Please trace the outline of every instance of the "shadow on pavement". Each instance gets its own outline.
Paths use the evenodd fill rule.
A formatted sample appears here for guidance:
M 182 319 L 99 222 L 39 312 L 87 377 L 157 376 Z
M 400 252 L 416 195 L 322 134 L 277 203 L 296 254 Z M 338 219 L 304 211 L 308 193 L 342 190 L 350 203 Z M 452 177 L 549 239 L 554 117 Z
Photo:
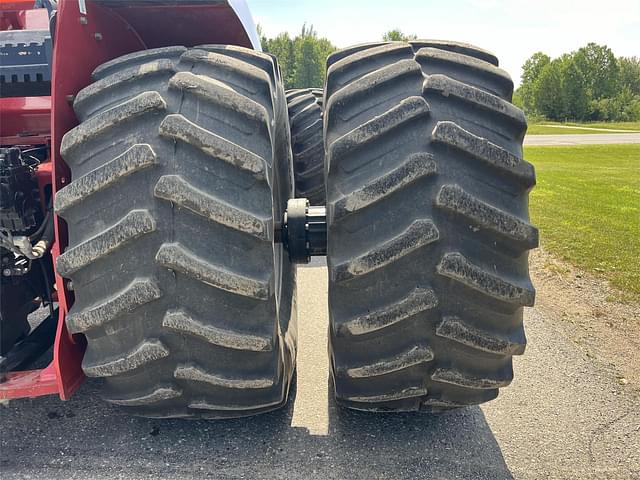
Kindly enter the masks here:
M 477 407 L 437 415 L 421 414 L 371 414 L 338 408 L 333 400 L 332 385 L 328 382 L 326 272 L 322 261 L 317 261 L 309 268 L 299 269 L 299 289 L 303 294 L 299 314 L 298 375 L 286 409 L 246 419 L 220 421 L 152 420 L 131 417 L 99 400 L 97 381 L 87 381 L 68 403 L 52 397 L 15 401 L 0 409 L 0 478 L 75 479 L 197 479 L 201 478 L 296 479 L 512 479 L 499 447 L 481 409 Z
M 220 421 L 150 420 L 130 417 L 98 400 L 96 382 L 87 382 L 71 401 L 63 403 L 55 397 L 16 401 L 0 408 L 0 470 L 2 478 L 96 478 L 357 478 L 435 478 L 512 479 L 511 475 L 481 410 L 477 407 L 438 415 L 418 414 L 370 414 L 339 409 L 332 400 L 328 402 L 328 435 L 312 435 L 306 427 L 291 427 L 295 397 L 284 410 L 247 419 Z

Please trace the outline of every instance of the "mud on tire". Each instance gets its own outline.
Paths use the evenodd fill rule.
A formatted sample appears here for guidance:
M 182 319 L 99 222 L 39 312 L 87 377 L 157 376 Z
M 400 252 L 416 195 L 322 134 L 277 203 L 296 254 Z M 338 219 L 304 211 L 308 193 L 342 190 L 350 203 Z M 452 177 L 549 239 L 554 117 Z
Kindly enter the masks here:
M 325 140 L 327 168 L 329 298 L 332 376 L 338 403 L 361 410 L 430 410 L 476 404 L 493 399 L 512 379 L 512 356 L 523 353 L 526 341 L 522 323 L 523 307 L 534 305 L 534 291 L 528 273 L 528 250 L 538 245 L 538 233 L 528 219 L 528 193 L 536 181 L 533 167 L 522 158 L 522 142 L 527 127 L 523 113 L 510 103 L 514 84 L 492 54 L 469 45 L 440 41 L 418 41 L 365 44 L 331 55 L 325 91 Z
M 82 366 L 87 376 L 104 378 L 102 393 L 108 402 L 126 407 L 133 414 L 155 417 L 238 417 L 278 408 L 286 401 L 295 362 L 296 329 L 295 308 L 295 271 L 279 244 L 274 244 L 274 219 L 280 219 L 293 190 L 286 101 L 275 63 L 270 56 L 237 47 L 210 45 L 189 49 L 174 47 L 133 53 L 106 63 L 94 70 L 94 83 L 79 92 L 73 104 L 80 124 L 64 136 L 60 153 L 71 168 L 73 182 L 56 195 L 55 208 L 68 224 L 70 246 L 57 262 L 58 273 L 74 281 L 75 302 L 66 319 L 71 332 L 84 334 L 89 342 Z

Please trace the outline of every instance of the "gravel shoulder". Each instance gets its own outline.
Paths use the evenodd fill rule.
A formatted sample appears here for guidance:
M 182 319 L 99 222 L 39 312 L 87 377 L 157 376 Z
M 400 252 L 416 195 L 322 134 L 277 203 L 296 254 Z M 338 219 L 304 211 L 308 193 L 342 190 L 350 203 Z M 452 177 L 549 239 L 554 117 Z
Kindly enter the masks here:
M 537 302 L 536 309 L 554 321 L 555 325 L 568 337 L 575 346 L 601 368 L 609 372 L 623 386 L 628 385 L 630 389 L 640 394 L 640 314 L 640 304 L 627 299 L 628 295 L 610 286 L 603 279 L 575 268 L 538 248 L 531 257 L 531 265 L 532 277 L 537 290 Z
M 640 305 L 615 301 L 619 294 L 600 279 L 573 268 L 538 249 L 532 254 L 531 265 L 532 277 L 537 290 L 537 307 L 528 312 L 525 323 L 528 339 L 527 353 L 514 361 L 515 379 L 510 388 L 504 389 L 497 401 L 481 407 L 500 446 L 513 477 L 519 479 L 640 479 L 640 371 Z
M 626 345 L 636 332 L 637 306 L 607 302 L 608 294 L 599 280 L 566 274 L 559 279 L 544 253 L 535 253 L 531 267 L 538 290 L 538 306 L 526 312 L 525 322 L 529 343 L 526 355 L 515 359 L 515 381 L 494 403 L 439 415 L 373 415 L 336 409 L 328 382 L 326 348 L 327 313 L 326 300 L 326 270 L 320 261 L 299 270 L 300 348 L 295 396 L 285 410 L 248 419 L 218 422 L 158 421 L 128 417 L 96 399 L 96 382 L 87 382 L 68 403 L 51 398 L 16 401 L 0 408 L 0 470 L 2 478 L 93 479 L 289 478 L 332 479 L 345 478 L 516 479 L 640 479 L 640 391 L 633 367 L 637 357 L 630 356 L 637 344 Z M 605 317 L 593 308 L 605 309 Z M 611 303 L 617 310 L 606 310 Z M 597 303 L 584 302 L 585 297 Z

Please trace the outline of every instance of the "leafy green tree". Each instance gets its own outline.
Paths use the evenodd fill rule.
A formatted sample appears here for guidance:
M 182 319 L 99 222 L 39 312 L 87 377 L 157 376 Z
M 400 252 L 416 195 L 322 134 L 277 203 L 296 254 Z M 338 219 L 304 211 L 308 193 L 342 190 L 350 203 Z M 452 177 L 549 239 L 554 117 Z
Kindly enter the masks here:
M 521 85 L 518 92 L 522 99 L 523 106 L 525 111 L 533 113 L 535 110 L 536 101 L 535 96 L 536 88 L 536 84 L 543 68 L 551 62 L 551 58 L 542 52 L 536 52 L 527 60 L 523 66 L 523 71 L 521 79 Z
M 589 43 L 588 45 L 579 49 L 575 54 L 575 60 L 577 67 L 581 70 L 584 77 L 586 86 L 589 90 L 591 97 L 596 100 L 601 98 L 614 96 L 618 87 L 617 83 L 619 72 L 617 60 L 610 48 L 594 43 Z
M 517 89 L 513 94 L 512 101 L 513 105 L 521 109 L 524 109 L 524 102 L 521 93 L 521 89 Z
M 385 41 L 408 41 L 417 39 L 417 35 L 413 34 L 404 34 L 401 30 L 396 28 L 385 33 L 382 38 Z
M 591 43 L 576 51 L 553 60 L 542 52 L 537 52 L 524 63 L 521 86 L 514 94 L 514 103 L 518 102 L 529 115 L 541 115 L 552 120 L 596 120 L 615 121 L 640 120 L 640 61 L 638 57 L 620 58 L 616 59 L 613 53 L 608 47 Z
M 522 68 L 523 69 L 522 78 L 522 84 L 526 83 L 533 84 L 538 78 L 542 70 L 547 64 L 551 62 L 551 58 L 543 52 L 536 52 L 526 61 Z
M 258 35 L 262 48 L 262 49 L 266 51 L 265 49 L 269 41 L 265 34 L 263 29 L 261 25 L 257 23 L 256 28 Z
M 563 66 L 561 59 L 556 59 L 544 66 L 535 84 L 535 108 L 539 113 L 552 120 L 564 120 L 565 102 L 562 81 Z
M 281 33 L 274 38 L 269 39 L 259 30 L 263 50 L 276 56 L 280 66 L 286 89 L 295 88 L 322 87 L 324 83 L 327 56 L 337 49 L 327 38 L 319 38 L 314 28 L 303 25 L 301 33 L 293 39 L 288 33 Z
M 619 73 L 619 83 L 620 89 L 628 88 L 634 95 L 640 95 L 640 57 L 618 57 Z
M 563 116 L 567 118 L 578 120 L 586 120 L 589 110 L 590 97 L 585 78 L 582 71 L 576 63 L 575 55 L 567 55 L 562 57 L 562 68 L 561 72 L 562 86 L 562 96 L 564 101 Z
M 623 87 L 614 98 L 602 98 L 598 100 L 594 100 L 591 105 L 592 116 L 598 120 L 611 121 L 635 121 L 640 120 L 640 96 L 635 94 L 627 87 Z
M 327 39 L 323 37 L 318 39 L 318 46 L 320 53 L 321 58 L 323 62 L 323 82 L 324 80 L 324 73 L 326 61 L 329 55 L 330 55 L 338 49 Z
M 279 34 L 274 39 L 269 39 L 263 43 L 263 50 L 276 56 L 281 69 L 283 79 L 286 86 L 292 84 L 295 72 L 295 51 L 294 42 L 290 37 L 288 33 L 284 32 Z
M 293 84 L 294 88 L 322 87 L 324 80 L 323 72 L 325 62 L 318 42 L 317 35 L 313 27 L 308 28 L 303 26 L 301 34 L 295 39 L 295 62 L 296 64 Z

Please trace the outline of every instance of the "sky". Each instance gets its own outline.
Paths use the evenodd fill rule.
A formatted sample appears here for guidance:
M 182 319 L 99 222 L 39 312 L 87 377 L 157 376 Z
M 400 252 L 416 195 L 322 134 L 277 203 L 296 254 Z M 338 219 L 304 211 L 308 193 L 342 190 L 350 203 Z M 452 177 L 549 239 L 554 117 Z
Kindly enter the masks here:
M 390 0 L 247 0 L 255 22 L 259 23 L 266 35 L 271 38 L 284 30 L 294 35 L 299 32 L 304 23 L 312 24 L 319 35 L 327 37 L 338 47 L 379 40 L 386 31 L 397 28 L 408 34 L 416 34 L 419 38 L 453 40 L 473 44 L 493 52 L 499 57 L 501 67 L 509 72 L 517 85 L 520 81 L 521 66 L 534 52 L 542 51 L 553 57 L 576 50 L 590 42 L 608 45 L 617 56 L 640 56 L 640 0 Z

